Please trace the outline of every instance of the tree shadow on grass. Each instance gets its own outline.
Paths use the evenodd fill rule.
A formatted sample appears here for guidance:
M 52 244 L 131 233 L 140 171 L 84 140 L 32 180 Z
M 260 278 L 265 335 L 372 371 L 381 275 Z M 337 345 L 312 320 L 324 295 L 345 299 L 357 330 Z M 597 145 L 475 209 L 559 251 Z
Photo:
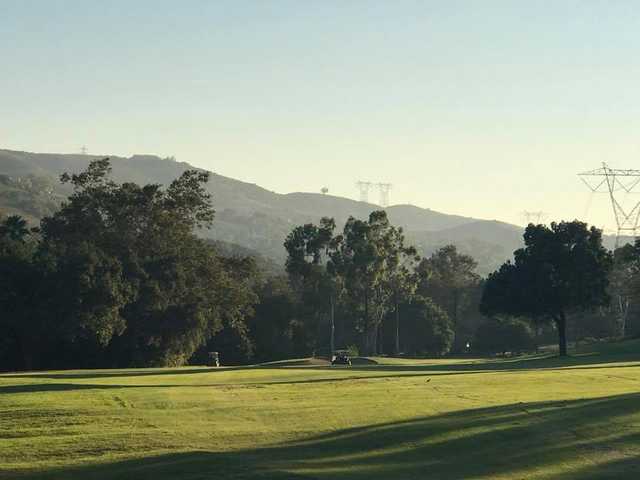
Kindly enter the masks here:
M 0 379 L 24 378 L 39 379 L 50 379 L 54 380 L 63 379 L 93 379 L 106 378 L 139 377 L 169 375 L 216 373 L 226 372 L 238 370 L 250 370 L 262 367 L 250 366 L 236 366 L 234 367 L 200 367 L 196 368 L 182 367 L 155 369 L 135 368 L 123 370 L 124 369 L 107 369 L 52 372 L 42 372 L 8 373 L 0 374 Z
M 533 479 L 546 474 L 547 478 L 578 479 L 614 478 L 619 479 L 636 479 L 640 465 L 640 427 L 637 417 L 629 422 L 629 415 L 638 414 L 640 394 L 629 394 L 586 400 L 557 401 L 522 403 L 448 413 L 399 422 L 379 424 L 327 433 L 304 439 L 263 448 L 231 452 L 191 451 L 109 463 L 54 470 L 25 478 L 58 479 L 189 479 L 343 479 L 352 480 L 421 478 L 443 480 L 461 480 L 471 478 L 493 478 L 499 475 L 511 475 L 515 478 Z
M 116 385 L 84 384 L 60 383 L 46 383 L 44 384 L 30 384 L 18 385 L 0 386 L 0 395 L 11 394 L 46 392 L 59 392 L 98 389 L 115 389 L 124 388 L 128 386 Z
M 387 379 L 405 379 L 419 377 L 429 377 L 457 375 L 471 373 L 487 373 L 485 372 L 426 372 L 422 373 L 408 373 L 402 374 L 392 373 L 388 375 L 379 374 L 373 375 L 350 375 L 339 377 L 311 378 L 307 379 L 285 379 L 277 381 L 238 382 L 234 383 L 227 382 L 215 383 L 205 383 L 192 384 L 188 383 L 174 384 L 157 383 L 141 384 L 95 384 L 73 383 L 47 383 L 0 386 L 0 395 L 40 392 L 53 392 L 98 389 L 102 389 L 163 388 L 180 388 L 184 389 L 201 388 L 222 389 L 227 390 L 237 388 L 245 388 L 290 385 L 296 385 L 330 383 L 345 383 L 361 381 L 371 381 Z M 94 378 L 98 381 L 101 377 L 83 377 L 76 378 Z
M 557 480 L 571 480 L 575 479 L 594 480 L 608 480 L 631 479 L 636 479 L 640 478 L 640 457 L 637 455 L 631 455 L 626 458 L 601 463 L 597 465 L 592 465 L 567 474 L 557 476 Z

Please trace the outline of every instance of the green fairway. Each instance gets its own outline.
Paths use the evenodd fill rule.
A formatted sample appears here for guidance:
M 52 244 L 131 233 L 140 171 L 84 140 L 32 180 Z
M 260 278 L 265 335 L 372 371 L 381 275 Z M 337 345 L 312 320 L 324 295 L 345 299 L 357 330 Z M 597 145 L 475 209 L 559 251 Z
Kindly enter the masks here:
M 0 375 L 0 478 L 94 479 L 119 478 L 250 479 L 463 479 L 640 478 L 640 341 L 587 349 L 566 360 L 533 357 L 509 360 L 425 360 L 375 359 L 375 364 L 333 369 L 318 362 L 283 362 L 261 367 L 229 369 L 194 368 L 49 372 Z

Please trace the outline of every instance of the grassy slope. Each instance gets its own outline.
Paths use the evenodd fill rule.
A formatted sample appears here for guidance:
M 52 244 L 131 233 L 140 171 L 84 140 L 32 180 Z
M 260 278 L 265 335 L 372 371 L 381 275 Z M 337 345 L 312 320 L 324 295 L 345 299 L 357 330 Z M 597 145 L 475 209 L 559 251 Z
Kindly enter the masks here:
M 225 369 L 189 368 L 179 369 L 55 372 L 0 376 L 0 478 L 128 478 L 399 479 L 419 478 L 452 479 L 640 478 L 640 342 L 601 347 L 599 352 L 569 359 L 535 358 L 505 361 L 459 360 L 424 361 L 389 359 L 378 365 L 335 369 L 320 365 Z

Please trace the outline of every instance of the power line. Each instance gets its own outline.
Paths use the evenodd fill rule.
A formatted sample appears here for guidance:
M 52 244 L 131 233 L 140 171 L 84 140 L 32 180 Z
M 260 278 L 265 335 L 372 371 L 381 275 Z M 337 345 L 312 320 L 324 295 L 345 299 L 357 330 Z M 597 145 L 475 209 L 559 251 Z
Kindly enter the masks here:
M 390 189 L 391 191 L 393 185 L 390 183 L 382 183 L 384 182 L 374 183 L 366 181 L 356 181 L 356 187 L 358 188 L 360 201 L 369 203 L 369 192 L 373 186 L 378 189 L 379 197 L 379 205 L 384 208 L 388 207 L 389 205 Z
M 359 197 L 361 202 L 367 202 L 368 204 L 368 196 L 369 190 L 373 184 L 371 182 L 363 181 L 358 181 L 357 180 L 356 185 L 359 189 L 360 197 Z
M 384 208 L 389 207 L 389 193 L 392 187 L 392 183 L 378 183 L 377 186 L 379 190 L 379 204 Z
M 637 238 L 640 220 L 640 201 L 636 201 L 629 206 L 624 206 L 625 201 L 620 201 L 619 194 L 625 195 L 629 194 L 640 193 L 640 170 L 628 169 L 612 169 L 604 162 L 601 168 L 579 174 L 579 179 L 594 193 L 603 192 L 608 193 L 616 226 L 616 247 L 618 247 L 621 236 L 625 235 Z
M 547 213 L 542 211 L 523 211 L 522 214 L 526 225 L 532 224 L 538 225 L 544 222 L 547 217 Z

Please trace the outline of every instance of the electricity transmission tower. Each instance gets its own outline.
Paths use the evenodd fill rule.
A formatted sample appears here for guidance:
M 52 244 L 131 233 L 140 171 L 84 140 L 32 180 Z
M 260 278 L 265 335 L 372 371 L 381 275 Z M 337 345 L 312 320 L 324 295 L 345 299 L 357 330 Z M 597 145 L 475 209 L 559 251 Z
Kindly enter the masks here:
M 389 206 L 389 192 L 392 187 L 392 183 L 378 183 L 377 186 L 379 190 L 379 205 L 385 208 Z
M 528 225 L 532 223 L 536 225 L 540 224 L 545 220 L 547 216 L 546 212 L 540 211 L 523 211 L 522 215 L 525 221 L 526 225 Z
M 357 187 L 358 187 L 360 195 L 360 201 L 363 202 L 367 202 L 368 204 L 368 196 L 369 190 L 373 184 L 370 182 L 363 181 L 359 181 L 355 183 Z
M 624 202 L 619 199 L 620 194 L 635 194 L 640 193 L 640 188 L 637 188 L 640 183 L 640 170 L 624 169 L 610 169 L 605 162 L 601 168 L 579 174 L 580 178 L 591 191 L 595 193 L 600 192 L 608 193 L 612 207 L 617 229 L 616 236 L 616 247 L 619 246 L 620 237 L 625 233 L 637 238 L 640 220 L 640 201 L 634 201 L 632 204 L 624 206 Z
M 80 152 L 82 155 L 86 155 L 88 154 L 88 150 L 86 146 L 84 144 L 81 148 Z

